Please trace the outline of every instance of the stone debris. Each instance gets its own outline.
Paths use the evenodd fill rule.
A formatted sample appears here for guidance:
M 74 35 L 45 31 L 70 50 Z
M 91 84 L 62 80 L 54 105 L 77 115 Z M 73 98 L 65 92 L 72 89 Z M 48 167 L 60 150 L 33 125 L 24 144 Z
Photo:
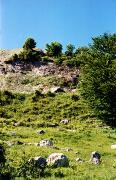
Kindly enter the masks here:
M 43 146 L 53 146 L 53 142 L 51 140 L 46 139 L 42 140 L 37 144 L 42 147 Z
M 69 124 L 69 120 L 65 119 L 64 119 L 60 121 L 60 123 L 65 125 Z

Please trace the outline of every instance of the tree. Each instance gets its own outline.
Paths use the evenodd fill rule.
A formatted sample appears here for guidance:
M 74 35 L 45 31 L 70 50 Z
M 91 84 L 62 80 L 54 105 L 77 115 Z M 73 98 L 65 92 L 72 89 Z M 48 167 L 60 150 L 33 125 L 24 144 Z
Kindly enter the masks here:
M 68 44 L 66 47 L 67 49 L 65 53 L 67 56 L 72 56 L 73 54 L 73 52 L 75 48 L 75 46 L 71 44 Z
M 62 54 L 62 45 L 58 42 L 53 42 L 49 45 L 50 44 L 46 44 L 46 49 L 47 53 L 49 56 L 58 57 Z
M 32 38 L 28 38 L 25 42 L 23 46 L 24 49 L 27 50 L 31 50 L 36 47 L 36 43 L 34 39 Z
M 80 88 L 81 96 L 85 98 L 94 111 L 95 115 L 103 119 L 108 123 L 112 125 L 116 125 L 116 58 L 116 34 L 111 35 L 106 33 L 96 38 L 92 38 L 93 42 L 89 47 L 88 49 L 82 49 L 80 52 L 80 57 L 84 63 L 81 65 L 80 84 Z

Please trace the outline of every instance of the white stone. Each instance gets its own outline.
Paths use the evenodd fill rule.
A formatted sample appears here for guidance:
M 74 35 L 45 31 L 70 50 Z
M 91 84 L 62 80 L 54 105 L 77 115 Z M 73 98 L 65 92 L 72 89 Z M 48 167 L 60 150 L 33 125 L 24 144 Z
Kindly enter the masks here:
M 65 167 L 69 165 L 69 162 L 67 156 L 61 153 L 53 153 L 48 157 L 47 162 L 48 165 L 52 165 L 56 167 Z
M 39 143 L 40 146 L 53 146 L 53 142 L 51 140 L 45 139 L 43 141 L 42 139 Z
M 112 144 L 114 145 L 111 145 L 111 149 L 116 149 L 116 144 Z

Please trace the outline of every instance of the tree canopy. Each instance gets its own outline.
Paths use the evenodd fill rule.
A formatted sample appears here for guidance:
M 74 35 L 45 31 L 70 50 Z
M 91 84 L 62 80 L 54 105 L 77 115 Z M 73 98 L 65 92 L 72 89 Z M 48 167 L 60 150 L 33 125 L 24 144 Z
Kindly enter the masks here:
M 57 57 L 61 55 L 62 51 L 62 45 L 58 42 L 51 42 L 51 44 L 46 44 L 46 50 L 48 55 L 50 56 Z
M 110 124 L 115 125 L 116 125 L 116 34 L 111 35 L 106 33 L 101 36 L 94 38 L 92 44 L 88 47 L 90 48 L 82 48 L 79 53 L 79 58 L 85 63 L 83 63 L 81 68 L 80 83 L 80 88 L 81 96 L 85 98 L 94 111 L 95 115 L 103 119 Z
M 27 38 L 23 46 L 24 49 L 27 50 L 31 50 L 36 47 L 36 43 L 34 39 L 32 38 Z

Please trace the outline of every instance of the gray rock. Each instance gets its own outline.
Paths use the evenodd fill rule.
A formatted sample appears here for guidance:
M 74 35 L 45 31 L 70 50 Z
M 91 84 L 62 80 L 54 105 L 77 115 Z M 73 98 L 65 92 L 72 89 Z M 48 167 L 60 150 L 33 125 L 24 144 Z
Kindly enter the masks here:
M 61 153 L 53 153 L 50 155 L 49 156 L 47 159 L 47 164 L 49 165 L 53 165 L 55 167 L 65 167 L 69 166 L 69 161 L 66 155 L 65 155 Z
M 37 167 L 39 167 L 44 168 L 46 165 L 47 164 L 46 159 L 40 156 L 36 157 L 31 158 L 33 159 L 29 159 L 30 164 L 31 163 L 34 162 Z
M 40 134 L 44 134 L 46 132 L 43 130 L 38 130 L 37 133 Z
M 92 163 L 98 165 L 96 164 L 100 164 L 100 160 L 101 156 L 99 152 L 95 151 L 91 153 L 91 159 L 90 159 Z
M 65 119 L 63 120 L 61 120 L 60 123 L 66 125 L 69 123 L 69 120 Z
M 39 143 L 39 146 L 53 146 L 53 142 L 51 140 L 45 139 L 43 141 L 42 139 Z

